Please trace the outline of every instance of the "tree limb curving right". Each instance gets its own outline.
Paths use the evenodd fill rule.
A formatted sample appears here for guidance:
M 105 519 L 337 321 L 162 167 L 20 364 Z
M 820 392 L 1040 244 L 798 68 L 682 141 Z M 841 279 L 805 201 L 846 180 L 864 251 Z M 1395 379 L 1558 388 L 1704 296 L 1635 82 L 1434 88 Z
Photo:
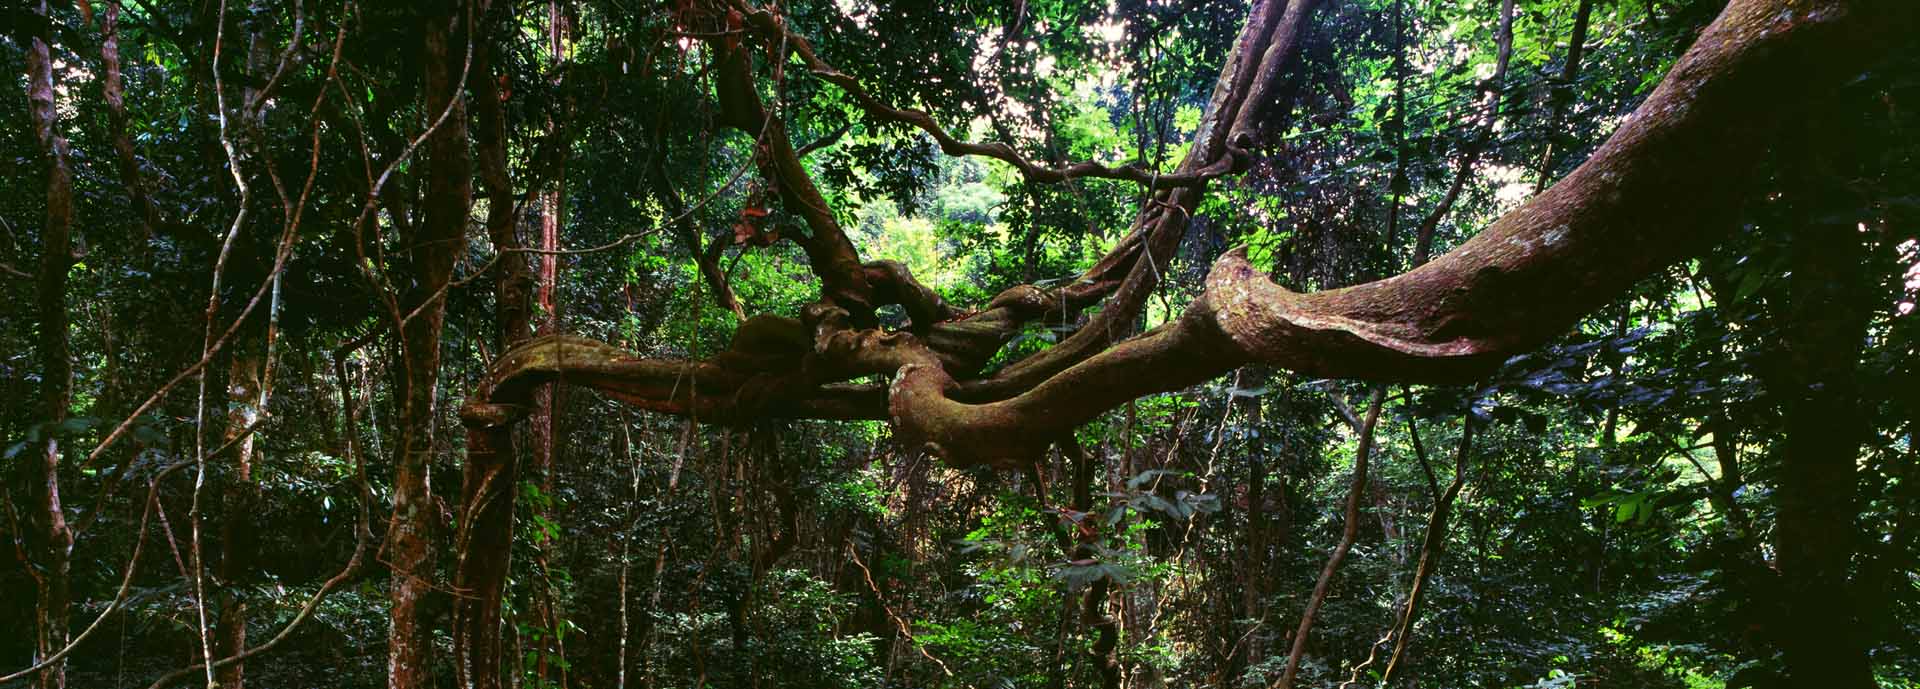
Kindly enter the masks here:
M 1215 262 L 1201 297 L 1180 318 L 1151 331 L 1076 355 L 998 389 L 973 373 L 1022 323 L 1068 301 L 1064 290 L 1010 289 L 980 314 L 894 333 L 859 325 L 834 306 L 819 304 L 800 320 L 760 317 L 743 326 L 732 350 L 709 362 L 652 362 L 576 341 L 537 340 L 502 358 L 470 411 L 509 401 L 494 394 L 529 375 L 561 375 L 648 408 L 718 421 L 761 413 L 840 418 L 883 415 L 902 438 L 934 447 L 950 464 L 1022 468 L 1052 439 L 1134 397 L 1195 385 L 1246 363 L 1262 362 L 1312 375 L 1403 382 L 1456 382 L 1485 376 L 1510 357 L 1542 345 L 1643 277 L 1712 246 L 1729 228 L 1777 125 L 1884 55 L 1911 34 L 1920 6 L 1908 0 L 1734 0 L 1675 65 L 1654 92 L 1584 164 L 1556 184 L 1448 253 L 1403 274 L 1342 289 L 1299 294 L 1274 283 L 1238 249 Z M 1312 1 L 1258 5 L 1222 79 L 1201 138 L 1243 135 L 1272 78 Z M 895 296 L 924 297 L 903 272 L 875 269 L 871 277 L 896 283 Z M 1161 222 L 1145 218 L 1130 240 L 1145 249 Z M 870 374 L 890 377 L 886 391 L 844 383 Z M 1199 187 L 1161 192 L 1198 200 Z M 915 309 L 926 314 L 949 314 L 942 307 Z M 1123 261 L 1126 273 L 1151 268 Z

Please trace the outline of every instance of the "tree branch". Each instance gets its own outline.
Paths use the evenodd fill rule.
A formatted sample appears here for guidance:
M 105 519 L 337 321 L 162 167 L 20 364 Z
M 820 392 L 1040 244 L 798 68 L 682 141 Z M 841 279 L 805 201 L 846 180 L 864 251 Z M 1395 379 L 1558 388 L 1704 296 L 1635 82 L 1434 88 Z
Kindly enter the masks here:
M 1216 262 L 1201 297 L 1178 320 L 1099 351 L 993 401 L 971 405 L 952 365 L 975 355 L 939 344 L 943 335 L 973 335 L 988 343 L 1049 294 L 1033 288 L 1009 290 L 979 315 L 920 335 L 854 328 L 827 307 L 815 306 L 801 323 L 784 318 L 777 356 L 758 355 L 748 326 L 735 341 L 732 365 L 630 359 L 608 347 L 580 361 L 520 350 L 496 367 L 493 381 L 561 371 L 644 407 L 711 418 L 739 410 L 716 396 L 744 392 L 755 355 L 783 365 L 756 370 L 786 372 L 803 363 L 791 386 L 760 387 L 782 412 L 840 417 L 870 399 L 822 385 L 863 375 L 892 375 L 885 410 L 901 438 L 934 446 L 950 464 L 1021 467 L 1052 438 L 1132 398 L 1200 383 L 1247 362 L 1264 362 L 1310 375 L 1390 382 L 1454 382 L 1485 376 L 1510 357 L 1541 345 L 1649 273 L 1703 250 L 1722 234 L 1746 187 L 1739 171 L 1752 169 L 1777 122 L 1869 63 L 1913 24 L 1916 8 L 1901 0 L 1736 0 L 1681 59 L 1658 88 L 1593 157 L 1560 182 L 1439 259 L 1398 276 L 1342 289 L 1300 295 L 1273 283 L 1237 249 Z
M 724 38 L 710 41 L 717 55 L 716 88 L 723 123 L 745 132 L 762 132 L 754 158 L 768 184 L 775 187 L 786 209 L 802 218 L 810 231 L 803 237 L 793 237 L 806 253 L 814 273 L 822 280 L 822 297 L 846 309 L 864 324 L 871 325 L 875 302 L 861 266 L 858 251 L 848 239 L 793 148 L 784 121 L 775 113 L 766 112 L 756 88 L 747 47 Z
M 1249 162 L 1246 150 L 1236 146 L 1227 148 L 1225 154 L 1212 157 L 1203 165 L 1173 173 L 1162 173 L 1135 162 L 1116 167 L 1093 161 L 1084 161 L 1057 167 L 1046 167 L 1026 159 L 1011 146 L 1001 142 L 974 143 L 961 140 L 946 131 L 931 114 L 918 109 L 894 107 L 865 90 L 856 78 L 840 71 L 820 58 L 807 40 L 789 27 L 784 19 L 770 11 L 739 2 L 737 6 L 749 24 L 761 34 L 783 37 L 792 52 L 800 57 L 813 75 L 844 90 L 864 112 L 880 121 L 905 124 L 920 130 L 931 136 L 945 153 L 954 156 L 984 156 L 1012 164 L 1028 182 L 1055 183 L 1082 178 L 1100 178 L 1134 182 L 1154 191 L 1201 185 L 1214 178 L 1243 171 Z

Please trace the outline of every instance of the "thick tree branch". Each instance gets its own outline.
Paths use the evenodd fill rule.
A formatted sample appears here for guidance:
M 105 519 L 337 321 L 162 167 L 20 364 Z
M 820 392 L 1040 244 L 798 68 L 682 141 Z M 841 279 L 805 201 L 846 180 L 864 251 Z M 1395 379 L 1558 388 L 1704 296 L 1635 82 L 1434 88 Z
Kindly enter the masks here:
M 1058 345 L 1014 364 L 994 376 L 961 392 L 962 398 L 973 400 L 1001 399 L 1029 388 L 1133 332 L 1134 322 L 1171 261 L 1203 193 L 1202 187 L 1159 192 L 1143 207 L 1131 233 L 1076 282 L 1089 296 L 1112 294 L 1098 315 Z M 1308 20 L 1320 0 L 1270 0 L 1255 6 L 1216 84 L 1193 145 L 1179 169 L 1191 170 L 1252 138 L 1261 114 L 1288 110 L 1292 104 L 1267 102 L 1286 65 L 1292 63 L 1299 50 Z
M 767 367 L 754 366 L 755 347 L 736 339 L 733 364 L 646 362 L 610 350 L 574 359 L 522 350 L 496 367 L 494 382 L 566 371 L 646 408 L 713 418 L 735 409 L 717 397 L 746 390 L 744 370 L 786 371 L 803 362 L 792 387 L 757 385 L 791 413 L 845 416 L 853 397 L 821 386 L 867 374 L 892 375 L 886 411 L 901 437 L 932 445 L 955 465 L 986 464 L 1016 468 L 1044 449 L 1044 442 L 1132 398 L 1193 385 L 1249 362 L 1265 362 L 1311 375 L 1405 382 L 1454 382 L 1485 376 L 1508 358 L 1545 343 L 1642 277 L 1705 248 L 1721 236 L 1746 188 L 1743 171 L 1753 169 L 1776 123 L 1881 56 L 1913 24 L 1917 8 L 1902 0 L 1736 0 L 1702 35 L 1651 96 L 1594 155 L 1562 181 L 1439 259 L 1399 276 L 1342 289 L 1301 295 L 1274 284 L 1238 250 L 1217 260 L 1201 297 L 1175 322 L 1100 350 L 997 401 L 967 405 L 952 365 L 968 357 L 940 344 L 944 331 L 937 325 L 925 336 L 858 329 L 818 306 L 804 322 L 785 321 L 776 356 L 758 355 Z M 993 313 L 1001 324 L 1015 319 L 1044 292 L 1013 290 L 962 327 Z M 988 341 L 1001 330 L 981 328 Z
M 1563 180 L 1453 251 L 1424 266 L 1386 280 L 1315 294 L 1296 294 L 1265 281 L 1238 251 L 1217 262 L 1207 291 L 1224 327 L 1251 357 L 1322 375 L 1405 380 L 1462 380 L 1485 373 L 1505 359 L 1547 341 L 1645 275 L 1700 250 L 1722 235 L 1745 188 L 1745 179 L 1778 121 L 1880 55 L 1895 34 L 1885 27 L 1911 26 L 1916 8 L 1893 0 L 1818 3 L 1805 0 L 1748 0 L 1733 3 L 1675 66 L 1659 88 L 1588 161 Z
M 872 310 L 877 307 L 861 266 L 858 252 L 846 235 L 793 148 L 783 118 L 765 110 L 754 81 L 749 50 L 742 44 L 729 45 L 725 38 L 711 42 L 717 53 L 716 84 L 723 123 L 747 133 L 762 132 L 754 158 L 768 184 L 774 186 L 787 210 L 801 217 L 809 231 L 804 237 L 793 237 L 806 253 L 814 273 L 821 278 L 823 298 L 852 312 L 863 324 L 872 325 Z

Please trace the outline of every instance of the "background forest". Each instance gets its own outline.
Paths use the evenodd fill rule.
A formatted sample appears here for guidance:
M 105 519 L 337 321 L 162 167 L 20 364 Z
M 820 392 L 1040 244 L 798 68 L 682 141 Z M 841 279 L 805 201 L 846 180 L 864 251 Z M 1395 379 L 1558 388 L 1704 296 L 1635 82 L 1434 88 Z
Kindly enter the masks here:
M 1182 390 L 1142 395 L 1052 438 L 1033 462 L 950 461 L 901 435 L 885 413 L 706 412 L 676 395 L 601 394 L 563 374 L 530 389 L 503 447 L 475 440 L 495 361 L 531 336 L 586 337 L 653 360 L 743 356 L 757 314 L 797 317 L 853 293 L 821 276 L 823 227 L 932 293 L 874 304 L 870 325 L 923 335 L 931 319 L 962 321 L 1020 285 L 1067 291 L 1121 252 L 1155 206 L 1182 213 L 1139 303 L 1018 322 L 982 362 L 989 371 L 1058 348 L 1104 312 L 1128 335 L 1179 321 L 1229 247 L 1279 284 L 1304 293 L 1373 281 L 1428 262 L 1534 198 L 1615 133 L 1727 4 L 1704 0 L 1294 0 L 1301 28 L 1249 137 L 1233 140 L 1233 173 L 1207 172 L 1205 197 L 1183 191 L 1243 25 L 1280 0 L 821 1 L 443 0 L 416 3 L 322 0 L 0 1 L 0 467 L 0 685 L 47 687 L 1269 687 L 1920 687 L 1920 316 L 1920 53 L 1911 36 L 1807 100 L 1745 161 L 1701 173 L 1745 180 L 1710 249 L 1654 272 L 1550 341 L 1467 383 L 1389 385 L 1254 362 Z M 1782 542 L 1813 550 L 1819 568 L 1782 567 Z M 1080 160 L 1099 171 L 1048 176 Z M 885 376 L 853 379 L 885 395 Z

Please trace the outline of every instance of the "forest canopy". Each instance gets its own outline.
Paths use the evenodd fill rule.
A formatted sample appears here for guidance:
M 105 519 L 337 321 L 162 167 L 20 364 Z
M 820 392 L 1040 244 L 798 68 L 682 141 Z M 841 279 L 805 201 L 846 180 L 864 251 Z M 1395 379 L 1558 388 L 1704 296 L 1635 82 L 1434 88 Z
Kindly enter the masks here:
M 976 3 L 708 0 L 292 0 L 23 0 L 1 4 L 0 175 L 0 496 L 9 564 L 0 568 L 0 687 L 676 687 L 1920 687 L 1920 331 L 1920 6 L 1909 0 L 1016 0 Z

